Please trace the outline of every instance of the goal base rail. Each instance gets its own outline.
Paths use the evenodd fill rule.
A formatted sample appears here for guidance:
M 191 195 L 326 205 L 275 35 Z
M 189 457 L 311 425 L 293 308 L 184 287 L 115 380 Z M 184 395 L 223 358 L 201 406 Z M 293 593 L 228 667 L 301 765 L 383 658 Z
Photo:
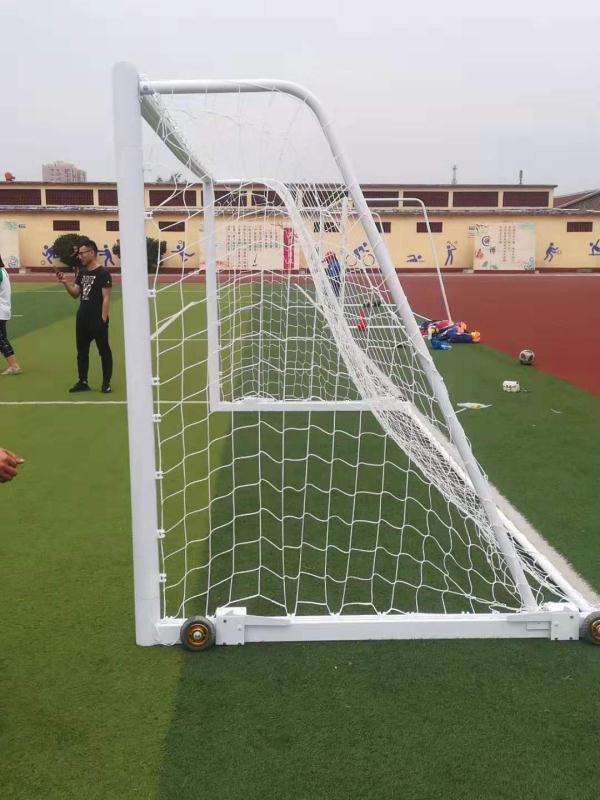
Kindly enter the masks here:
M 235 645 L 264 642 L 327 641 L 439 639 L 518 639 L 533 638 L 563 641 L 580 639 L 580 624 L 584 616 L 573 603 L 549 603 L 538 611 L 528 612 L 473 614 L 427 614 L 413 613 L 403 614 L 308 616 L 259 616 L 247 614 L 245 607 L 219 607 L 210 618 L 215 627 L 217 645 Z M 185 619 L 165 618 L 156 625 L 157 644 L 171 645 L 179 643 L 181 629 Z

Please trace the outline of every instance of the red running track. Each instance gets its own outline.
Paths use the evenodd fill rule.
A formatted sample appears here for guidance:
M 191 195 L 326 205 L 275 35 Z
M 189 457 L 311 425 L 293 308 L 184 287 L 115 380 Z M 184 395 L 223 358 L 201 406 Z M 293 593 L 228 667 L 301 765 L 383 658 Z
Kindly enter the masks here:
M 600 395 L 600 274 L 549 275 L 545 274 L 444 274 L 444 284 L 454 320 L 464 320 L 470 327 L 481 331 L 482 342 L 516 358 L 523 348 L 534 349 L 537 367 L 575 384 L 596 395 Z M 422 274 L 398 274 L 414 312 L 439 318 L 446 317 L 437 276 L 430 273 Z M 12 277 L 16 281 L 55 281 L 55 275 L 33 275 Z M 159 282 L 170 282 L 179 276 L 160 275 Z M 203 281 L 203 276 L 194 276 L 190 281 Z
M 594 394 L 600 395 L 600 275 L 545 275 L 541 274 L 509 275 L 464 275 L 444 275 L 444 282 L 451 312 L 455 320 L 464 320 L 470 327 L 481 331 L 483 343 L 515 357 L 524 348 L 535 350 L 537 367 L 573 383 Z M 446 317 L 437 276 L 406 274 L 399 277 L 414 311 L 425 315 Z

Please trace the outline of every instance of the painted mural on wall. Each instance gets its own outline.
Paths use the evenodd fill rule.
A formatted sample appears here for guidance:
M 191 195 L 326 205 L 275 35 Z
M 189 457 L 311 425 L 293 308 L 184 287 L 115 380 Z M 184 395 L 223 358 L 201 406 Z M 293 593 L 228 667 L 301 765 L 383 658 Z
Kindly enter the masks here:
M 103 248 L 99 249 L 98 256 L 104 259 L 104 267 L 106 268 L 110 265 L 114 267 L 115 263 L 113 259 L 111 250 L 108 245 L 104 243 Z
M 548 263 L 551 263 L 555 255 L 561 255 L 561 250 L 553 243 L 555 242 L 550 242 L 545 252 L 544 261 Z
M 447 256 L 445 261 L 444 266 L 451 266 L 454 261 L 454 254 L 456 251 L 458 242 L 456 241 L 452 242 L 448 241 L 446 243 Z
M 591 242 L 589 243 L 590 247 L 590 251 L 589 255 L 592 256 L 599 256 L 600 254 L 600 239 L 597 239 L 595 243 Z
M 491 271 L 512 270 L 533 271 L 535 267 L 535 223 L 491 223 L 480 226 L 474 238 L 474 252 L 473 269 L 478 270 L 487 270 Z
M 11 221 L 0 221 L 0 252 L 4 265 L 9 269 L 19 269 L 21 265 L 20 258 L 18 227 L 18 223 Z
M 479 234 L 481 229 L 486 226 L 482 223 L 476 223 L 468 226 L 468 238 L 472 239 L 477 237 Z
M 281 270 L 290 269 L 297 261 L 297 247 L 292 229 L 275 224 L 263 223 L 231 223 L 217 229 L 217 262 L 229 269 Z
M 413 253 L 408 255 L 406 259 L 406 263 L 419 263 L 423 262 L 423 256 L 420 254 Z
M 177 244 L 174 250 L 169 251 L 174 255 L 179 256 L 183 265 L 186 261 L 190 258 L 196 254 L 194 253 L 188 253 L 186 249 L 184 240 L 178 240 Z
M 46 244 L 44 244 L 41 253 L 41 258 L 40 262 L 42 266 L 48 265 L 53 266 L 53 261 L 56 257 L 53 247 Z
M 351 269 L 359 265 L 366 268 L 373 266 L 375 263 L 375 258 L 367 242 L 364 242 L 351 252 L 347 254 L 345 259 L 346 267 Z

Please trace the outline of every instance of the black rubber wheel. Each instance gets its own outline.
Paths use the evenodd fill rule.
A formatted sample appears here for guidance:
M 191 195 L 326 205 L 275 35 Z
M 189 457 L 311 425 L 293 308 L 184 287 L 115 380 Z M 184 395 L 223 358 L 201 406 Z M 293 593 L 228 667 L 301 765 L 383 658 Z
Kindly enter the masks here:
M 591 612 L 583 621 L 581 625 L 581 638 L 585 639 L 589 642 L 595 645 L 600 645 L 600 612 Z
M 195 616 L 190 618 L 182 625 L 180 635 L 181 642 L 184 648 L 194 652 L 203 651 L 211 648 L 215 643 L 215 630 L 214 625 L 208 618 L 200 616 Z

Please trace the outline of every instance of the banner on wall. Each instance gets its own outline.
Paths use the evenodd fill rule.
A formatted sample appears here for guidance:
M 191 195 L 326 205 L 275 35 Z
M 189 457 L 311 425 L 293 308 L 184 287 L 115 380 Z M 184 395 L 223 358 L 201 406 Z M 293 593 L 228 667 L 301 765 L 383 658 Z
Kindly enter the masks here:
M 281 225 L 266 223 L 229 223 L 217 231 L 217 260 L 220 266 L 234 270 L 293 270 L 297 262 L 297 245 L 292 229 Z
M 18 226 L 18 222 L 4 220 L 0 222 L 0 255 L 6 268 L 18 270 L 21 266 L 19 245 Z
M 474 239 L 474 253 L 473 266 L 474 270 L 495 271 L 507 270 L 520 271 L 535 271 L 535 223 L 516 222 L 514 223 L 501 223 L 477 224 Z

